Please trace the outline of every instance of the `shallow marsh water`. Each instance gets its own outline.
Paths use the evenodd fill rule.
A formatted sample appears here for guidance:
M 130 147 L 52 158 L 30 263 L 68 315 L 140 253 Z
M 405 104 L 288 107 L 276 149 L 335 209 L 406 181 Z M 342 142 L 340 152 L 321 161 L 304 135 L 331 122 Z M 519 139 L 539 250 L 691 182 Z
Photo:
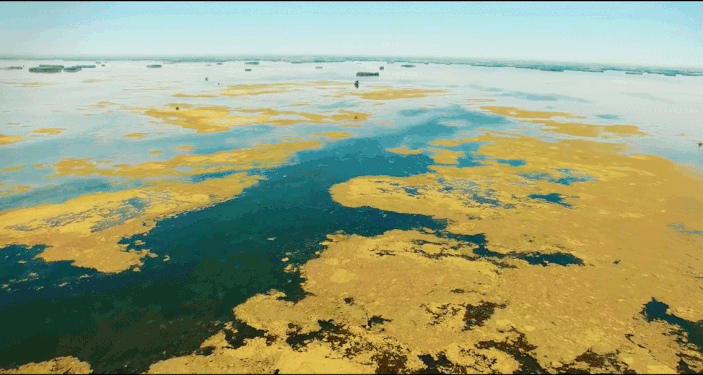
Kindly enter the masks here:
M 430 172 L 433 152 L 428 149 L 417 155 L 400 155 L 386 150 L 393 147 L 425 148 L 433 141 L 474 137 L 484 129 L 503 131 L 527 126 L 519 120 L 482 111 L 470 99 L 494 98 L 496 105 L 539 111 L 563 111 L 585 116 L 584 123 L 596 125 L 632 124 L 649 134 L 645 137 L 604 139 L 599 141 L 630 144 L 632 152 L 652 153 L 703 169 L 703 153 L 693 142 L 703 138 L 703 96 L 698 89 L 703 77 L 627 76 L 622 72 L 584 73 L 429 64 L 409 69 L 379 61 L 300 64 L 263 61 L 246 73 L 244 62 L 164 64 L 161 69 L 145 69 L 152 61 L 109 61 L 107 65 L 72 74 L 36 75 L 25 70 L 0 71 L 0 134 L 24 139 L 0 146 L 0 170 L 23 165 L 23 169 L 0 172 L 2 213 L 45 204 L 59 204 L 87 194 L 114 192 L 149 185 L 149 178 L 71 174 L 52 178 L 61 159 L 88 158 L 110 168 L 176 159 L 181 155 L 204 155 L 283 142 L 289 137 L 313 139 L 316 132 L 349 131 L 350 139 L 324 139 L 320 148 L 299 151 L 270 168 L 247 167 L 245 173 L 265 177 L 228 200 L 159 220 L 152 230 L 121 239 L 128 249 L 148 249 L 155 257 L 145 257 L 137 272 L 105 273 L 72 265 L 68 260 L 47 262 L 36 258 L 45 248 L 11 243 L 0 251 L 0 315 L 4 340 L 0 345 L 0 369 L 71 355 L 89 363 L 96 372 L 144 372 L 157 361 L 193 352 L 232 317 L 232 309 L 253 296 L 274 289 L 286 292 L 288 301 L 304 298 L 300 274 L 283 270 L 289 263 L 298 267 L 318 256 L 328 235 L 340 231 L 372 238 L 392 229 L 428 229 L 442 236 L 478 246 L 473 254 L 496 262 L 505 257 L 542 267 L 551 264 L 567 267 L 582 267 L 585 261 L 569 253 L 500 253 L 487 250 L 485 238 L 446 233 L 447 221 L 420 214 L 399 213 L 372 207 L 351 207 L 338 204 L 329 193 L 331 187 L 361 176 L 407 177 Z M 331 115 L 347 110 L 370 115 L 368 121 L 305 121 L 285 126 L 269 126 L 269 122 L 231 127 L 221 132 L 202 134 L 146 114 L 145 109 L 177 105 L 269 109 Z M 440 89 L 446 92 L 417 97 L 388 100 L 365 99 L 356 94 L 385 87 L 430 90 Z M 455 167 L 467 168 L 484 164 L 488 158 L 476 153 L 484 142 L 472 141 L 444 147 L 462 153 Z M 218 95 L 227 86 L 251 84 L 293 84 L 273 92 Z M 533 175 L 527 177 L 568 186 L 591 179 L 562 170 L 563 176 Z M 569 209 L 568 197 L 546 190 L 529 198 Z M 233 171 L 188 174 L 184 180 L 198 182 L 230 175 Z M 352 86 L 357 71 L 376 71 L 381 64 L 386 66 L 380 77 L 364 77 L 358 90 Z M 548 134 L 533 126 L 522 132 L 556 140 L 574 138 L 564 134 Z M 525 160 L 505 158 L 498 163 L 520 168 Z M 32 134 L 40 128 L 64 128 L 59 134 Z M 30 66 L 62 62 L 17 61 L 9 64 Z M 144 132 L 143 138 L 125 138 L 125 134 Z M 297 118 L 295 114 L 274 117 L 282 121 Z M 491 197 L 477 196 L 472 199 L 487 204 Z

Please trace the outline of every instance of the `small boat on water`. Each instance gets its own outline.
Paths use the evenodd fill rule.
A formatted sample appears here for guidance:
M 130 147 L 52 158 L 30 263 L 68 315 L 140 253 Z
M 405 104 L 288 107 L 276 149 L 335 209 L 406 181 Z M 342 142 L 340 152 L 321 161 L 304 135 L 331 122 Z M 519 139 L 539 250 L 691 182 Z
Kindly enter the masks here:
M 377 72 L 358 72 L 357 71 L 356 76 L 379 76 L 379 73 Z
M 62 69 L 65 67 L 62 65 L 52 65 L 40 64 L 39 67 L 42 68 L 51 68 L 58 69 Z
M 252 61 L 248 62 L 245 62 L 245 65 L 257 65 L 261 64 L 257 61 Z
M 66 72 L 78 72 L 82 70 L 81 66 L 75 66 L 71 67 L 67 67 L 63 68 L 63 71 Z
M 160 68 L 163 66 L 161 65 L 156 64 L 154 65 L 148 65 L 145 67 L 150 68 Z

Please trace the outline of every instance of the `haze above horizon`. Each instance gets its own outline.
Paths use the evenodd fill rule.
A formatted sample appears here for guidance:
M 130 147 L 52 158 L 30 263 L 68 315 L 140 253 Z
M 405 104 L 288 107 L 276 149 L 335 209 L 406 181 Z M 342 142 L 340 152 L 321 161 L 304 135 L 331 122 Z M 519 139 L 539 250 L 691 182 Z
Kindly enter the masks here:
M 0 6 L 0 56 L 134 56 L 306 55 L 337 56 L 364 56 L 522 60 L 699 67 L 703 66 L 703 2 L 392 2 L 138 2 L 2 2 Z

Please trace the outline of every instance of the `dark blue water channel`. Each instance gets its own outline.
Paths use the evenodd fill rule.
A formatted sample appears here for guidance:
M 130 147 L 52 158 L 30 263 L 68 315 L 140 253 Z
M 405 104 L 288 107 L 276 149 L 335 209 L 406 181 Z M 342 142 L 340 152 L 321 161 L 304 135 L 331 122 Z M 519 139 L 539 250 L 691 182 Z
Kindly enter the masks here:
M 114 276 L 71 266 L 68 261 L 47 263 L 33 258 L 43 247 L 11 246 L 0 251 L 0 284 L 10 283 L 10 291 L 0 289 L 0 369 L 71 354 L 90 363 L 95 372 L 143 372 L 152 362 L 195 351 L 201 342 L 233 318 L 232 308 L 254 295 L 274 289 L 283 290 L 292 301 L 303 297 L 300 275 L 285 273 L 282 258 L 288 255 L 292 263 L 301 264 L 314 257 L 326 235 L 340 230 L 346 233 L 373 236 L 392 229 L 431 228 L 440 232 L 446 224 L 421 215 L 404 215 L 366 207 L 346 208 L 331 200 L 329 187 L 360 175 L 404 176 L 426 172 L 431 159 L 423 155 L 400 156 L 384 151 L 388 147 L 396 147 L 402 139 L 425 143 L 430 140 L 452 135 L 456 129 L 440 125 L 436 118 L 394 133 L 374 138 L 344 140 L 322 150 L 302 152 L 297 155 L 298 163 L 264 171 L 265 179 L 230 201 L 199 211 L 160 221 L 150 233 L 123 240 L 133 248 L 147 248 L 160 256 L 155 259 L 146 258 L 140 273 L 127 271 Z M 470 114 L 478 127 L 497 123 L 494 117 L 477 118 Z M 460 110 L 455 116 L 443 114 L 443 120 L 470 116 Z M 134 245 L 135 240 L 145 241 L 143 246 Z M 171 261 L 163 261 L 166 254 Z

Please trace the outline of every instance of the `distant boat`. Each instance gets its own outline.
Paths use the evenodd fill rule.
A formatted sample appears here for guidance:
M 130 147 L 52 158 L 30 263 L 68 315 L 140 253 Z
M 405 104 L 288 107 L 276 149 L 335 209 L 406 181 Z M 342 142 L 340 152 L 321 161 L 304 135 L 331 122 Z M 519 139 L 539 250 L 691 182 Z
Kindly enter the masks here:
M 79 66 L 72 66 L 74 67 L 69 67 L 63 68 L 63 71 L 66 72 L 78 72 L 82 70 L 83 69 Z
M 0 69 L 7 70 L 21 70 L 24 68 L 21 66 L 12 66 L 8 67 L 0 68 Z
M 246 69 L 244 70 L 246 71 L 252 71 L 252 69 L 248 68 Z
M 62 69 L 65 67 L 62 65 L 50 65 L 40 64 L 39 67 L 42 68 L 51 68 L 58 69 Z
M 356 76 L 379 76 L 379 73 L 377 72 L 358 72 L 357 71 Z
M 46 67 L 39 66 L 41 67 L 35 67 L 29 68 L 29 72 L 36 73 L 58 73 L 62 71 L 63 67 L 60 68 L 56 67 Z
M 145 67 L 150 68 L 160 68 L 163 66 L 161 65 L 156 64 L 154 65 L 148 65 Z
M 245 62 L 245 65 L 257 65 L 261 64 L 257 61 L 252 61 L 248 62 Z
M 401 65 L 401 67 L 410 68 L 416 67 L 414 66 L 416 65 L 408 64 L 405 64 Z

